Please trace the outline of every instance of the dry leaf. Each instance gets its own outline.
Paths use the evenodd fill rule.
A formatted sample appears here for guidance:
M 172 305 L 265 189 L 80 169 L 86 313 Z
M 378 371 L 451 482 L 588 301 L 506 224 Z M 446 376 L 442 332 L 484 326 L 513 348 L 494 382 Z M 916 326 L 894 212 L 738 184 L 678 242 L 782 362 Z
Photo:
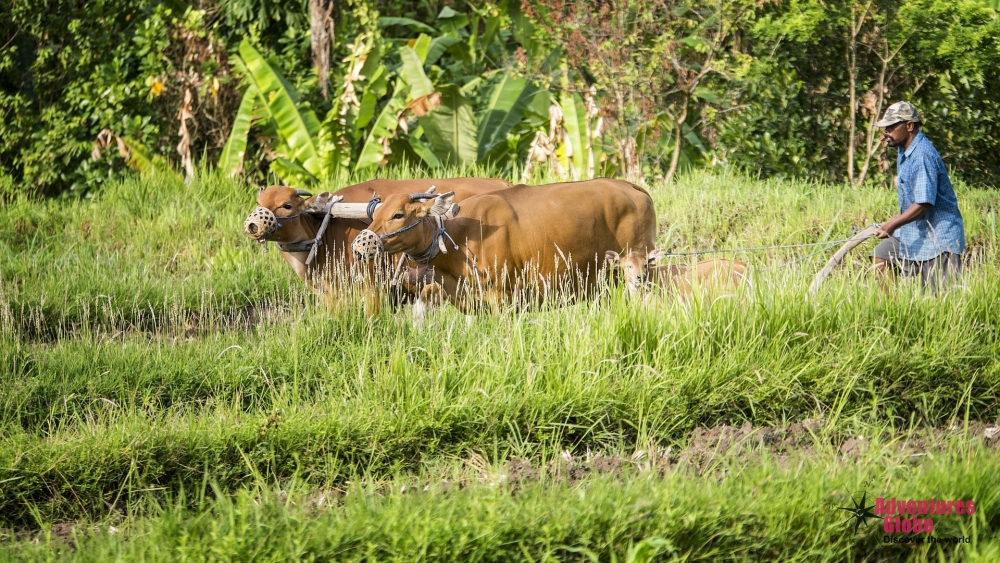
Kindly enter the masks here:
M 178 116 L 180 123 L 179 134 L 181 139 L 177 147 L 177 151 L 181 157 L 182 165 L 185 170 L 185 182 L 189 184 L 193 180 L 195 173 L 190 149 L 191 139 L 190 133 L 187 127 L 186 121 L 193 118 L 192 105 L 192 95 L 190 89 L 185 89 L 184 99 L 180 108 Z

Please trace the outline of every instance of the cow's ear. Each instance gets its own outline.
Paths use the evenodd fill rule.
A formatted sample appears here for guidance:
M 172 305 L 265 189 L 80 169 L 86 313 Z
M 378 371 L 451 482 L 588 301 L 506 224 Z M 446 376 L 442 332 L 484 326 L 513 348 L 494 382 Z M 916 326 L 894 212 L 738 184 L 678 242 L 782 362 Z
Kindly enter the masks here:
M 605 256 L 605 260 L 608 262 L 617 262 L 620 260 L 620 256 L 618 252 L 611 250 L 607 250 Z
M 265 192 L 268 188 L 268 186 L 261 185 L 258 191 L 258 195 L 257 199 L 258 205 L 263 205 L 261 201 L 261 199 Z
M 323 214 L 326 212 L 328 205 L 334 200 L 334 196 L 328 192 L 324 192 L 322 193 L 304 200 L 305 206 L 303 210 L 304 213 L 319 214 Z
M 435 215 L 444 217 L 448 217 L 454 203 L 454 192 L 450 191 L 439 195 L 433 199 L 433 203 L 430 207 L 428 213 L 430 215 Z
M 666 254 L 665 250 L 655 249 L 657 250 L 650 251 L 647 255 L 647 265 L 654 265 L 660 258 Z

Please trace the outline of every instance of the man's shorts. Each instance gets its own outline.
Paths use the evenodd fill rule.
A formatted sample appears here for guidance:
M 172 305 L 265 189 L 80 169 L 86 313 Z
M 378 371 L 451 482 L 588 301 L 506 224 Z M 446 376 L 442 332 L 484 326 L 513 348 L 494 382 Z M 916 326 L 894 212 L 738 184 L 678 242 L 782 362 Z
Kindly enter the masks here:
M 962 269 L 961 255 L 949 252 L 944 252 L 929 260 L 923 261 L 913 261 L 900 258 L 900 242 L 894 237 L 889 237 L 881 241 L 874 250 L 873 257 L 887 261 L 895 269 L 905 277 L 920 277 L 922 287 L 936 293 L 938 287 L 943 287 L 960 276 Z

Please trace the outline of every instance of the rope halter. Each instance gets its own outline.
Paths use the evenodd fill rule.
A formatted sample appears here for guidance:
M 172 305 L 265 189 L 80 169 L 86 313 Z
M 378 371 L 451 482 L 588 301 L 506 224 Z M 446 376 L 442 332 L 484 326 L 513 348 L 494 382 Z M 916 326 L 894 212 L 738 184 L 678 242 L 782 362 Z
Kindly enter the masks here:
M 447 253 L 446 238 L 450 241 L 453 249 L 458 250 L 459 246 L 446 231 L 443 216 L 436 214 L 431 214 L 399 229 L 382 235 L 377 234 L 369 229 L 362 231 L 355 239 L 352 244 L 352 250 L 357 261 L 366 262 L 373 260 L 378 254 L 385 253 L 385 241 L 414 228 L 427 220 L 436 221 L 436 229 L 429 246 L 425 251 L 415 255 L 411 254 L 404 254 L 408 259 L 417 264 L 424 265 L 430 262 L 440 253 Z M 437 197 L 431 192 L 417 194 L 410 194 L 410 202 Z

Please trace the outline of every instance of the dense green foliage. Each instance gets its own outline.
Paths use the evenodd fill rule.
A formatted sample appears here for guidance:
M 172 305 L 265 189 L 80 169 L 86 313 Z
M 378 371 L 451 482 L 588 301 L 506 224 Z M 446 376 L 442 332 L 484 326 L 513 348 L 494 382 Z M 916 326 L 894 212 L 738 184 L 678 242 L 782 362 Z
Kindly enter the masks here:
M 937 299 L 923 297 L 911 283 L 885 295 L 869 277 L 862 248 L 813 301 L 804 299 L 805 289 L 826 254 L 783 267 L 800 253 L 739 253 L 753 267 L 752 286 L 736 296 L 685 304 L 667 298 L 638 306 L 613 289 L 601 298 L 562 309 L 469 318 L 448 307 L 431 313 L 423 329 L 412 325 L 405 308 L 367 321 L 359 306 L 330 315 L 274 251 L 266 254 L 239 233 L 242 217 L 253 207 L 253 188 L 210 173 L 187 186 L 176 176 L 138 177 L 109 185 L 92 202 L 18 199 L 0 211 L 0 524 L 0 534 L 41 534 L 42 546 L 21 542 L 9 546 L 17 557 L 61 558 L 72 545 L 45 533 L 53 523 L 77 522 L 77 557 L 178 558 L 184 552 L 246 559 L 252 553 L 351 558 L 370 549 L 373 558 L 409 558 L 422 551 L 492 559 L 568 553 L 566 544 L 621 558 L 644 540 L 700 558 L 790 559 L 794 556 L 840 560 L 853 549 L 840 518 L 828 504 L 839 480 L 887 479 L 905 490 L 977 499 L 976 545 L 957 548 L 967 556 L 996 554 L 996 452 L 980 450 L 981 435 L 960 439 L 919 467 L 894 453 L 910 429 L 962 427 L 1000 417 L 1000 313 L 996 299 L 1000 222 L 992 194 L 959 184 L 958 197 L 967 221 L 970 260 L 962 286 Z M 659 246 L 677 251 L 835 240 L 884 216 L 895 200 L 887 190 L 697 174 L 651 189 L 659 214 Z M 571 488 L 556 477 L 525 488 L 488 487 L 515 457 L 542 468 L 566 454 L 584 458 L 590 451 L 629 460 L 637 453 L 684 447 L 692 429 L 725 424 L 783 425 L 820 418 L 812 454 L 796 462 L 755 467 L 734 456 L 719 482 L 674 467 L 662 475 L 629 461 L 624 475 L 585 480 Z M 465 491 L 382 498 L 389 490 L 464 481 Z M 837 445 L 857 434 L 875 438 L 859 462 L 844 462 Z M 351 493 L 318 513 L 308 506 L 321 494 Z M 87 535 L 92 525 L 119 527 L 125 536 Z
M 748 31 L 753 61 L 737 85 L 737 99 L 748 107 L 735 113 L 721 125 L 719 146 L 732 160 L 750 168 L 760 167 L 763 174 L 840 177 L 847 176 L 849 155 L 853 154 L 852 177 L 858 180 L 885 169 L 894 155 L 878 147 L 878 135 L 867 135 L 888 104 L 901 99 L 912 101 L 924 115 L 928 133 L 955 174 L 971 181 L 992 185 L 1000 164 L 996 157 L 1000 134 L 1000 123 L 991 108 L 994 85 L 1000 77 L 1000 19 L 988 3 L 977 1 L 910 0 L 906 2 L 871 2 L 792 0 L 762 14 Z M 847 150 L 853 132 L 856 150 Z
M 257 182 L 271 173 L 297 185 L 378 165 L 404 163 L 426 168 L 486 161 L 511 170 L 546 163 L 567 178 L 604 174 L 668 179 L 679 169 L 730 164 L 766 176 L 824 177 L 856 183 L 883 178 L 893 155 L 882 150 L 871 124 L 891 101 L 910 98 L 925 115 L 928 131 L 956 176 L 990 186 L 999 169 L 1000 127 L 993 109 L 1000 72 L 1000 19 L 989 1 L 908 0 L 904 2 L 783 0 L 778 2 L 657 0 L 565 3 L 559 1 L 440 4 L 403 1 L 258 0 L 91 2 L 9 0 L 0 16 L 0 190 L 5 193 L 93 193 L 125 167 L 116 154 L 90 158 L 95 141 L 105 129 L 127 141 L 125 151 L 179 163 L 187 158 L 247 173 Z M 283 129 L 262 110 L 279 101 L 257 102 L 241 56 L 244 42 L 263 58 L 300 114 L 312 117 L 313 171 L 293 158 Z M 311 43 L 312 3 L 333 5 L 326 96 Z M 225 150 L 236 125 L 236 146 Z

